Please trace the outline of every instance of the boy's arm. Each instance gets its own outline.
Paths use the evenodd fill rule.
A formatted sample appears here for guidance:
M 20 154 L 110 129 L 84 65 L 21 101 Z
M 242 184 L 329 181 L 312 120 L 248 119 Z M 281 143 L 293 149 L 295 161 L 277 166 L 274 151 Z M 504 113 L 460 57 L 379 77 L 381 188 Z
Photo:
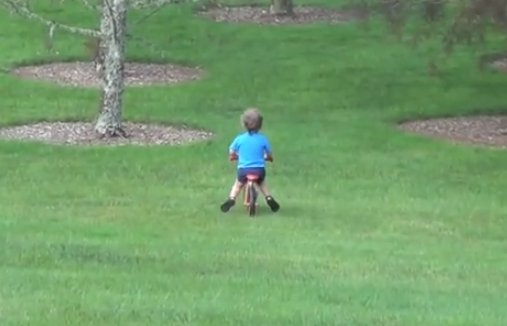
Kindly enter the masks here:
M 268 161 L 273 161 L 273 156 L 272 151 L 269 140 L 266 137 L 265 139 L 264 146 L 265 156 L 265 160 Z
M 239 159 L 237 153 L 239 149 L 239 145 L 238 138 L 235 138 L 229 147 L 229 160 L 232 161 Z

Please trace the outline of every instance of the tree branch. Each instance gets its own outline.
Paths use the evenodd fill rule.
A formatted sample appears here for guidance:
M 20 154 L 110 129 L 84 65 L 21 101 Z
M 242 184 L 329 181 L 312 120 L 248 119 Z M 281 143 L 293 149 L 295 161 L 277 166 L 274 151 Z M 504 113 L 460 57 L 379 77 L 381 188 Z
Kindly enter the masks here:
M 75 27 L 69 25 L 58 23 L 54 21 L 49 20 L 35 13 L 29 9 L 28 1 L 5 0 L 1 0 L 1 4 L 5 6 L 9 11 L 17 14 L 28 19 L 37 21 L 40 23 L 49 27 L 53 30 L 57 28 L 71 33 L 94 37 L 99 37 L 102 35 L 98 31 L 91 29 Z
M 83 5 L 89 9 L 94 10 L 100 10 L 100 5 L 96 4 L 94 4 L 88 0 L 80 0 L 83 4 Z M 61 4 L 67 0 L 59 0 L 59 4 Z M 58 1 L 56 0 L 51 0 L 54 1 Z
M 159 49 L 159 48 L 152 43 L 151 43 L 147 41 L 142 38 L 136 37 L 133 35 L 129 33 L 126 34 L 127 39 L 138 42 L 138 43 L 152 51 L 157 53 L 163 58 L 165 58 L 166 55 L 164 51 Z
M 90 3 L 90 1 L 88 0 L 81 0 L 84 5 L 89 9 L 96 10 L 100 10 L 100 5 Z

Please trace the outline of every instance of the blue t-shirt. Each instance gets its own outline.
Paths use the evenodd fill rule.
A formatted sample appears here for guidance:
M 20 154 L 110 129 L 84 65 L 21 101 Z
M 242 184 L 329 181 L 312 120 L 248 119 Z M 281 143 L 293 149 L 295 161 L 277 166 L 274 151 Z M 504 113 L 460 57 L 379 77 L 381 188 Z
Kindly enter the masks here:
M 264 154 L 271 154 L 271 148 L 267 137 L 259 133 L 251 133 L 246 132 L 236 137 L 229 148 L 231 152 L 235 152 L 238 156 L 238 168 L 265 167 L 265 163 Z

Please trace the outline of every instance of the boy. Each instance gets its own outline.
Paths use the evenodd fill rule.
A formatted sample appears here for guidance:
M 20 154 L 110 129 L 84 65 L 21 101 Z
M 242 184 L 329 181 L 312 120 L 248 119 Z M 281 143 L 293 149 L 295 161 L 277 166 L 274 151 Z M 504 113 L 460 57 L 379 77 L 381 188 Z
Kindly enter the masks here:
M 265 160 L 272 161 L 272 154 L 269 142 L 267 138 L 259 132 L 262 127 L 263 117 L 257 109 L 248 109 L 241 115 L 241 122 L 243 127 L 248 131 L 236 137 L 230 146 L 229 153 L 230 160 L 238 159 L 237 179 L 232 187 L 229 198 L 221 205 L 221 211 L 225 213 L 229 211 L 235 204 L 236 197 L 246 183 L 246 178 L 247 174 L 254 174 L 260 176 L 256 183 L 265 197 L 268 205 L 273 212 L 279 211 L 280 206 L 270 194 L 265 181 L 266 174 L 265 165 Z

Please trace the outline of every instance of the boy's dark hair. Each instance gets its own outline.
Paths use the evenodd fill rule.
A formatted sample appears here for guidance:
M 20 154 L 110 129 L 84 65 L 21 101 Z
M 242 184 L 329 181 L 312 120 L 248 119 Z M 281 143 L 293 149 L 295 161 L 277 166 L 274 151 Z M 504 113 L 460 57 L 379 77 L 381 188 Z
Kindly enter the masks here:
M 261 115 L 260 111 L 254 108 L 249 108 L 242 114 L 241 118 L 241 122 L 244 128 L 250 133 L 258 132 L 262 127 L 263 119 L 262 115 Z

